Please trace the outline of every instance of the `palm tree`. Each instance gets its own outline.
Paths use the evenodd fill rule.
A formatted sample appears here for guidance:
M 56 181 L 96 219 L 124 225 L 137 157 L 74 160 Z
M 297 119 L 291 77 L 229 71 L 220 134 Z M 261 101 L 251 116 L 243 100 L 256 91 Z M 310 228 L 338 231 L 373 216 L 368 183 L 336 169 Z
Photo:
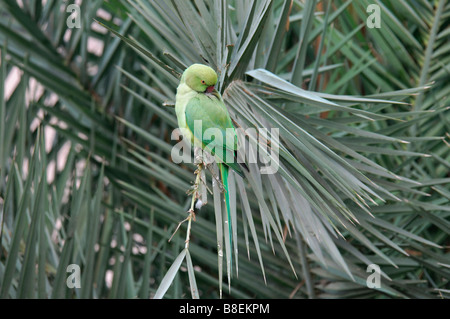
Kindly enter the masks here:
M 367 26 L 371 1 L 228 0 L 162 1 L 119 0 L 70 1 L 0 0 L 0 204 L 1 210 L 0 297 L 5 298 L 219 298 L 440 298 L 448 296 L 450 275 L 448 250 L 450 229 L 449 148 L 450 61 L 449 28 L 450 3 L 446 0 L 374 1 L 380 14 L 380 29 Z M 262 162 L 251 164 L 248 179 L 232 178 L 230 183 L 232 235 L 227 232 L 220 191 L 210 170 L 204 172 L 208 188 L 201 190 L 207 201 L 192 224 L 188 250 L 185 246 L 185 224 L 169 240 L 188 209 L 192 198 L 186 195 L 195 179 L 195 164 L 174 162 L 172 131 L 177 127 L 173 105 L 180 74 L 192 63 L 206 63 L 219 72 L 219 89 L 237 126 L 255 129 L 246 137 L 262 160 L 279 164 L 275 174 L 261 174 Z M 279 144 L 271 131 L 278 128 Z M 233 236 L 234 248 L 229 246 L 228 236 Z

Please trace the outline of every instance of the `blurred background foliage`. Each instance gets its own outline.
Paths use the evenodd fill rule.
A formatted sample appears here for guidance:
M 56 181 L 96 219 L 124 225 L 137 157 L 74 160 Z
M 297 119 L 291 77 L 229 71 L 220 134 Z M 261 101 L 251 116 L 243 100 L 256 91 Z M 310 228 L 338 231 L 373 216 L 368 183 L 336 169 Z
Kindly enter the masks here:
M 168 242 L 178 222 L 184 219 L 191 199 L 185 194 L 194 181 L 194 165 L 173 163 L 171 133 L 177 126 L 173 105 L 179 74 L 191 63 L 207 63 L 219 72 L 219 88 L 234 120 L 240 127 L 280 128 L 280 171 L 274 175 L 262 175 L 252 166 L 250 179 L 233 183 L 233 219 L 236 224 L 236 264 L 229 289 L 223 289 L 224 298 L 444 298 L 450 296 L 450 187 L 450 111 L 450 2 L 446 0 L 391 1 L 371 0 L 250 1 L 202 0 L 188 1 L 94 0 L 90 1 L 36 0 L 0 0 L 0 297 L 5 298 L 152 298 L 172 265 L 178 266 L 167 286 L 166 298 L 219 298 L 220 287 L 229 285 L 217 248 L 223 238 L 217 196 L 210 197 L 193 226 L 187 261 L 175 258 L 184 250 L 184 227 Z M 379 264 L 382 274 L 380 290 L 367 288 L 368 264 Z M 81 266 L 81 289 L 67 287 L 67 266 L 73 264 Z M 380 6 L 381 28 L 367 28 L 368 5 Z M 81 10 L 72 14 L 73 3 Z M 232 250 L 225 247 L 228 261 Z

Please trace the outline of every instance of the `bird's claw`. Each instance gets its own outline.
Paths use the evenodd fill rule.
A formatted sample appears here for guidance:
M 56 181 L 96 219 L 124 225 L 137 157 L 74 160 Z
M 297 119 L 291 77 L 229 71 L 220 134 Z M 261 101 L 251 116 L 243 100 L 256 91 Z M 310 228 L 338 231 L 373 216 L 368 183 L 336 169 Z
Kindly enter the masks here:
M 196 221 L 196 215 L 194 210 L 192 209 L 191 208 L 188 212 L 189 214 L 188 219 L 191 218 L 192 218 L 193 221 Z

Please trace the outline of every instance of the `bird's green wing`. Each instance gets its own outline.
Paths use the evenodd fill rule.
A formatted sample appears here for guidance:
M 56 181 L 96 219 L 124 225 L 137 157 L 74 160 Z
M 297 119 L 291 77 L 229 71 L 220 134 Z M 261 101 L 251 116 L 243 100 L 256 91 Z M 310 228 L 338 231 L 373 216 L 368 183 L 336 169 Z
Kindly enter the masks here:
M 217 95 L 209 94 L 199 94 L 188 102 L 185 110 L 186 122 L 188 128 L 197 139 L 202 142 L 202 147 L 217 157 L 223 162 L 234 170 L 242 176 L 242 171 L 238 163 L 236 163 L 235 153 L 237 150 L 237 138 L 233 124 L 226 108 L 222 101 Z

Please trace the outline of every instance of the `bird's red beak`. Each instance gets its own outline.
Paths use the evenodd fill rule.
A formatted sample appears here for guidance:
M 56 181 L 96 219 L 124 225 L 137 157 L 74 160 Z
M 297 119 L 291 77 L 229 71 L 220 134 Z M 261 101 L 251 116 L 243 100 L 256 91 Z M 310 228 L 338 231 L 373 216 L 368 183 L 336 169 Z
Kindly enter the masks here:
M 207 86 L 206 93 L 212 93 L 215 89 L 215 87 L 213 86 L 209 86 L 208 88 Z

